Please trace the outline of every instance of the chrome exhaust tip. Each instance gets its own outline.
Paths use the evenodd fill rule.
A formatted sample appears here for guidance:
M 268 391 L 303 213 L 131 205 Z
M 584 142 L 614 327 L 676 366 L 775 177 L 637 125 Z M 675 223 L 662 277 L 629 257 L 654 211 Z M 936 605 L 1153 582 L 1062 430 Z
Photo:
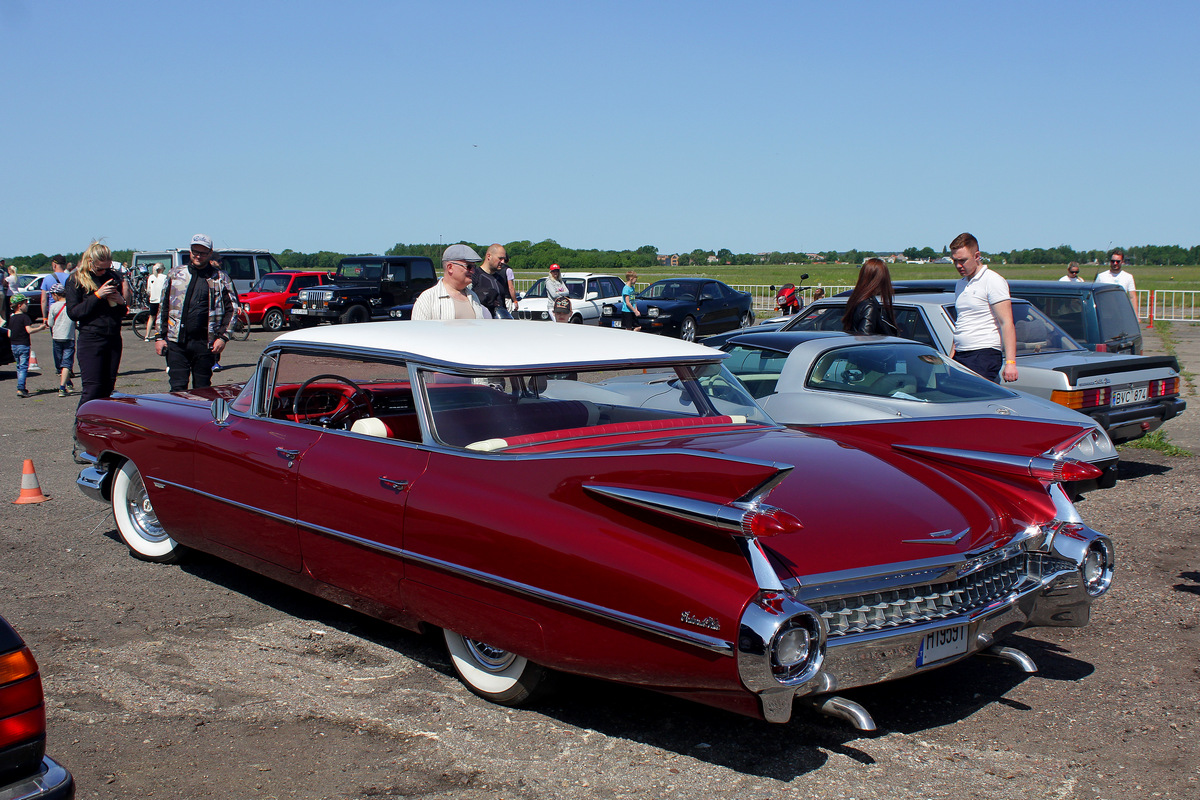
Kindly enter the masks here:
M 837 718 L 850 722 L 856 729 L 866 732 L 873 732 L 878 729 L 870 714 L 864 707 L 857 703 L 840 696 L 827 696 L 803 698 L 804 702 L 815 710 L 824 715 Z

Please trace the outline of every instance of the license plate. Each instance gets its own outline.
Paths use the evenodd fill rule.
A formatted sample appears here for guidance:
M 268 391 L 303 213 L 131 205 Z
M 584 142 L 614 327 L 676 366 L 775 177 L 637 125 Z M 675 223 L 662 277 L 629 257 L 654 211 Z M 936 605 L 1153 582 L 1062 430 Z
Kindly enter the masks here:
M 1147 401 L 1148 397 L 1148 386 L 1137 387 L 1120 390 L 1116 390 L 1112 392 L 1111 401 L 1112 406 L 1128 405 Z
M 939 661 L 955 655 L 967 653 L 967 624 L 932 631 L 925 636 L 921 643 L 917 656 L 916 665 L 921 666 Z

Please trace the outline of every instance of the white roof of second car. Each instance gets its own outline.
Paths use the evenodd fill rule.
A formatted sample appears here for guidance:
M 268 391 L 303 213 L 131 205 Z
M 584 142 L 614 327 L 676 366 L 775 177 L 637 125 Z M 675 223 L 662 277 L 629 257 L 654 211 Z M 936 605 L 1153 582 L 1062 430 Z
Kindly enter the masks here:
M 375 350 L 408 357 L 421 362 L 487 369 L 533 369 L 550 365 L 579 364 L 627 365 L 635 369 L 638 362 L 716 361 L 724 357 L 723 353 L 702 345 L 656 335 L 609 328 L 520 320 L 447 320 L 443 321 L 399 321 L 311 327 L 282 334 L 274 342 L 283 345 L 292 343 Z

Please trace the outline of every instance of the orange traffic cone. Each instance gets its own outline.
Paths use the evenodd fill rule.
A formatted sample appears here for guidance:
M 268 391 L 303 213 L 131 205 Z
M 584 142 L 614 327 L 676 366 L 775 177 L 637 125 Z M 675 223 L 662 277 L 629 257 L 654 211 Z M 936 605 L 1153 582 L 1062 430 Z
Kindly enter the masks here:
M 31 348 L 27 371 L 30 372 L 41 372 L 40 366 L 38 363 L 35 352 Z
M 12 503 L 21 504 L 40 503 L 50 499 L 41 491 L 32 460 L 24 459 L 20 496 Z

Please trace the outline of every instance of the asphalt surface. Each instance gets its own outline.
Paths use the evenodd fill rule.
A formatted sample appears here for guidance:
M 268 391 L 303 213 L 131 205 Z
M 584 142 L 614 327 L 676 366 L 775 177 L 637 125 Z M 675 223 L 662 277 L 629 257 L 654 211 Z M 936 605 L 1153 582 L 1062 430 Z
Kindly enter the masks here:
M 997 660 L 972 659 L 902 682 L 846 693 L 872 711 L 881 730 L 870 736 L 800 708 L 788 725 L 770 725 L 627 687 L 565 678 L 556 697 L 533 709 L 511 710 L 484 703 L 458 684 L 439 645 L 204 556 L 174 567 L 133 560 L 117 536 L 110 510 L 79 493 L 69 443 L 76 398 L 58 398 L 48 369 L 49 339 L 34 335 L 48 375 L 30 380 L 33 398 L 17 399 L 13 368 L 0 368 L 0 490 L 18 496 L 23 459 L 32 459 L 48 503 L 0 506 L 0 610 L 23 635 L 41 664 L 47 695 L 50 753 L 76 774 L 79 798 L 185 797 L 308 798 L 447 797 L 462 798 L 1039 798 L 1193 798 L 1200 795 L 1196 710 L 1200 689 L 1200 559 L 1199 458 L 1172 457 L 1150 450 L 1124 448 L 1118 486 L 1080 501 L 1083 518 L 1115 539 L 1120 565 L 1113 591 L 1097 606 L 1087 629 L 1030 629 L 1010 641 L 1031 655 L 1042 670 L 1030 677 Z M 1200 368 L 1200 325 L 1148 331 L 1147 353 L 1173 348 L 1192 380 L 1184 386 L 1192 409 L 1166 426 L 1172 442 L 1200 454 L 1195 380 Z M 127 332 L 119 391 L 142 393 L 166 389 L 162 358 Z M 245 380 L 269 335 L 256 331 L 249 342 L 231 344 L 220 380 Z

